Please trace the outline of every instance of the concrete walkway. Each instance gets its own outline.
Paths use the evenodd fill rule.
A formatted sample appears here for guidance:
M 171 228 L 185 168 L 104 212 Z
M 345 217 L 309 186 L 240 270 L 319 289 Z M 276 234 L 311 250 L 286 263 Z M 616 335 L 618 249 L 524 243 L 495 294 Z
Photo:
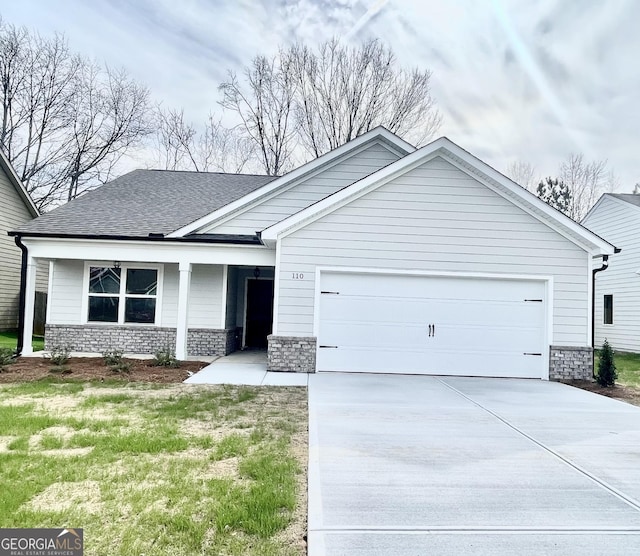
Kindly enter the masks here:
M 309 464 L 309 556 L 403 555 L 588 556 L 639 554 L 640 550 L 640 408 L 560 384 L 533 380 L 497 379 L 327 373 L 312 375 L 309 383 L 310 441 Z
M 251 385 L 292 386 L 308 386 L 308 375 L 304 373 L 271 372 L 267 371 L 267 355 L 265 351 L 238 351 L 224 357 L 220 357 L 183 382 L 193 384 L 218 384 Z

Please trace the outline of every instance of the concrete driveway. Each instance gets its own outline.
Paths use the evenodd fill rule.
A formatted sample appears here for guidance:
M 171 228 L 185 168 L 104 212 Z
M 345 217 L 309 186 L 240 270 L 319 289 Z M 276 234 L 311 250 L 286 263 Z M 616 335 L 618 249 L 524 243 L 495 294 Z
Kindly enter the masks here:
M 398 555 L 407 556 L 470 555 L 592 556 L 640 554 L 640 408 L 556 383 L 532 380 L 354 374 L 312 374 L 309 381 L 310 439 L 309 488 L 309 556 Z

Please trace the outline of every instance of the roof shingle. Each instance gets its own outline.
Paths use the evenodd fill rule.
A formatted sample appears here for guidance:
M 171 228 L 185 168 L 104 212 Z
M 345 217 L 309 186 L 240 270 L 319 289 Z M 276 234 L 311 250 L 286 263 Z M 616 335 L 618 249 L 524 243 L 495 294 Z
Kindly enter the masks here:
M 640 206 L 640 194 L 618 194 L 610 193 L 611 196 L 628 202 L 637 206 Z
M 21 226 L 17 231 L 21 233 L 30 233 L 60 235 L 113 235 L 137 237 L 146 237 L 150 234 L 168 234 L 240 198 L 274 180 L 275 176 L 155 170 L 135 170 Z

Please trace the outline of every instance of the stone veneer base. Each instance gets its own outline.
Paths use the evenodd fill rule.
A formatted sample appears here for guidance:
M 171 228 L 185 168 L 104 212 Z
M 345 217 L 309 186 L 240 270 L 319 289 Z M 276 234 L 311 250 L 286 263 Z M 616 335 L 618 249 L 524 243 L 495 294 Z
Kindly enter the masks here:
M 550 380 L 593 380 L 593 349 L 589 347 L 557 346 L 550 346 L 549 376 Z
M 316 370 L 316 337 L 297 337 L 268 335 L 268 370 L 273 371 L 312 373 Z
M 100 353 L 107 350 L 118 349 L 127 353 L 146 354 L 151 355 L 160 349 L 168 347 L 175 350 L 176 328 L 145 326 L 106 326 L 84 325 L 47 325 L 45 331 L 45 349 L 49 350 L 54 346 L 71 346 L 73 351 Z M 226 355 L 235 349 L 235 330 L 229 329 L 188 329 L 187 340 L 187 352 L 189 356 L 205 356 Z

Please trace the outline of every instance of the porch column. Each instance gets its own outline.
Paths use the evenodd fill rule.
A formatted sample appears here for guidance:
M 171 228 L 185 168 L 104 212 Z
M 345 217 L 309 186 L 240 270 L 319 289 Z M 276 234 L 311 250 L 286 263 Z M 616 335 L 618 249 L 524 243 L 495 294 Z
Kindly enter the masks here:
M 179 262 L 179 280 L 178 303 L 177 320 L 176 343 L 176 358 L 180 360 L 186 359 L 187 353 L 188 308 L 191 276 L 192 267 L 191 263 Z
M 36 264 L 34 257 L 29 256 L 27 262 L 25 292 L 25 304 L 23 330 L 23 344 L 22 355 L 28 356 L 33 354 L 32 342 L 33 340 L 33 328 L 35 304 Z

